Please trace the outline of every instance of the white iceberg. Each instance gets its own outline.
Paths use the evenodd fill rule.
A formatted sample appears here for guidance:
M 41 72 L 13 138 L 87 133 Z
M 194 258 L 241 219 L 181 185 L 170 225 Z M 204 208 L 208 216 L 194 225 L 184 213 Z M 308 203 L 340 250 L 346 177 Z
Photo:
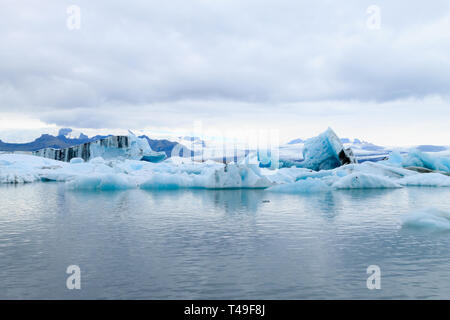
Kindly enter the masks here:
M 415 186 L 438 187 L 450 187 L 450 177 L 439 173 L 426 173 L 424 174 L 418 174 L 406 177 L 399 180 L 399 184 L 406 186 Z
M 72 164 L 80 163 L 84 163 L 85 162 L 84 159 L 77 157 L 70 159 L 69 163 L 70 162 Z
M 170 190 L 182 188 L 186 188 L 193 187 L 193 177 L 191 177 L 185 173 L 177 174 L 160 173 L 156 173 L 151 175 L 149 179 L 140 184 L 140 189 L 166 190 Z
M 367 173 L 358 173 L 360 172 L 350 174 L 340 179 L 333 184 L 333 188 L 340 189 L 362 189 L 385 188 L 401 188 L 401 185 L 387 178 Z
M 273 186 L 266 190 L 271 192 L 286 193 L 293 193 L 297 194 L 300 193 L 311 193 L 329 191 L 333 190 L 329 185 L 320 179 L 310 178 L 306 178 L 308 179 L 296 181 L 298 182 L 284 184 Z
M 123 174 L 95 174 L 93 175 L 79 175 L 67 181 L 66 185 L 68 189 L 79 190 L 121 190 L 135 188 L 137 185 L 133 184 L 127 176 Z
M 233 164 L 223 165 L 219 164 L 206 166 L 201 172 L 191 170 L 174 172 L 155 173 L 151 174 L 149 178 L 141 183 L 140 187 L 144 189 L 165 189 L 188 188 L 226 189 L 243 188 L 266 188 L 272 184 L 267 178 L 262 175 L 259 169 L 256 165 L 239 165 Z
M 0 183 L 7 184 L 29 183 L 41 180 L 41 174 L 45 172 L 53 172 L 53 171 L 67 166 L 69 164 L 57 161 L 29 155 L 19 154 L 0 154 Z

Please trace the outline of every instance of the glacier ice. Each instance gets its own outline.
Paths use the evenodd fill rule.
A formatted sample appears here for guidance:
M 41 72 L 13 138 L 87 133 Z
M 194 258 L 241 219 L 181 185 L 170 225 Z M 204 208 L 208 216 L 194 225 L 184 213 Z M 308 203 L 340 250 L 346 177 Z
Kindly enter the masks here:
M 29 183 L 41 180 L 40 173 L 54 171 L 67 165 L 68 164 L 57 161 L 29 155 L 17 154 L 0 154 L 0 183 L 10 183 L 14 184 L 21 183 Z
M 166 156 L 164 152 L 156 152 L 152 150 L 147 140 L 143 138 L 139 138 L 130 131 L 128 136 L 110 136 L 102 139 L 67 148 L 62 149 L 46 148 L 33 152 L 34 155 L 67 162 L 74 158 L 82 158 L 85 162 L 96 157 L 101 157 L 105 159 L 127 159 L 142 160 L 152 162 L 159 162 L 165 159 Z
M 361 173 L 359 172 L 350 174 L 340 179 L 333 184 L 333 187 L 337 189 L 362 189 L 385 188 L 401 188 L 401 185 L 387 178 L 367 173 Z
M 72 164 L 80 163 L 84 163 L 84 160 L 83 159 L 78 157 L 75 157 L 69 160 L 71 161 L 68 161 Z
M 436 171 L 450 172 L 450 157 L 445 156 L 441 156 L 419 151 L 418 149 L 411 149 L 407 154 L 403 155 L 396 151 L 392 152 L 389 156 L 389 159 L 383 162 L 389 165 L 408 168 L 408 167 L 417 168 L 423 168 Z
M 401 185 L 410 186 L 416 186 L 439 187 L 450 187 L 450 177 L 439 173 L 428 173 L 424 174 L 418 174 L 410 176 L 403 178 L 398 181 Z
M 360 188 L 398 188 L 411 186 L 434 187 L 450 187 L 450 177 L 440 173 L 421 173 L 407 169 L 391 161 L 354 163 L 328 170 L 315 171 L 311 169 L 294 167 L 277 169 L 267 168 L 260 168 L 256 155 L 238 163 L 225 164 L 213 161 L 197 162 L 187 158 L 172 157 L 159 163 L 155 163 L 123 158 L 122 157 L 110 159 L 98 156 L 86 161 L 79 158 L 72 158 L 70 162 L 64 162 L 41 157 L 19 154 L 0 154 L 0 183 L 27 183 L 41 181 L 56 181 L 65 182 L 68 188 L 74 190 L 112 190 L 133 188 L 152 189 L 200 188 L 213 189 L 248 188 L 267 188 L 272 192 L 301 193 Z M 440 159 L 438 163 L 446 163 Z
M 193 187 L 193 181 L 192 177 L 189 177 L 186 173 L 178 174 L 159 173 L 155 173 L 147 180 L 140 184 L 140 188 L 143 189 L 166 190 L 170 190 L 182 188 L 186 188 Z
M 126 175 L 122 174 L 95 174 L 93 175 L 79 175 L 68 181 L 66 185 L 68 189 L 79 190 L 100 190 L 104 191 L 111 190 L 119 190 L 130 189 L 136 187 L 129 179 Z
M 390 153 L 387 160 L 383 161 L 385 164 L 398 167 L 401 167 L 403 162 L 403 158 L 399 151 L 394 151 Z
M 303 157 L 304 161 L 300 164 L 302 167 L 311 169 L 316 171 L 333 169 L 339 166 L 356 162 L 355 158 L 351 149 L 345 149 L 338 137 L 330 127 L 325 132 L 316 137 L 306 140 L 303 151 Z
M 271 187 L 266 190 L 272 192 L 285 193 L 309 193 L 329 191 L 333 189 L 326 183 L 320 179 L 310 178 L 306 179 L 297 181 L 293 183 L 289 183 L 277 185 Z

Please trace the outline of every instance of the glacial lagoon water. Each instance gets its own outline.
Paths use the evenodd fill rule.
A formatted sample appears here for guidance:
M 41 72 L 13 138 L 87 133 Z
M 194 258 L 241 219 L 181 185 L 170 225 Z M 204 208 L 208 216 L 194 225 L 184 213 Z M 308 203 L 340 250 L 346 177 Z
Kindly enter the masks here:
M 300 299 L 327 299 L 450 298 L 450 229 L 401 225 L 404 214 L 432 210 L 450 213 L 450 188 L 408 188 L 389 190 L 372 190 L 336 191 L 303 195 L 271 193 L 263 190 L 183 190 L 161 191 L 130 190 L 114 192 L 83 192 L 67 190 L 62 183 L 35 183 L 37 184 L 0 186 L 0 299 Z M 81 290 L 67 290 L 66 285 L 66 267 L 77 264 L 81 270 Z M 368 265 L 378 265 L 381 270 L 381 290 L 369 290 L 366 285 Z

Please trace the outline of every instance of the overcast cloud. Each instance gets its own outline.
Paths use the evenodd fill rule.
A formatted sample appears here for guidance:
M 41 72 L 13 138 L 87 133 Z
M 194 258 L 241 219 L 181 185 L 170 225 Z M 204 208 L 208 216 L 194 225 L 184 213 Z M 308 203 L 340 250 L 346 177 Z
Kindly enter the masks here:
M 0 123 L 0 139 L 11 138 L 11 133 L 30 129 L 30 121 L 34 121 L 35 131 L 65 126 L 89 130 L 145 129 L 151 132 L 189 129 L 197 119 L 220 130 L 231 130 L 242 127 L 279 129 L 282 139 L 312 136 L 331 126 L 342 136 L 358 137 L 382 144 L 404 144 L 425 143 L 450 144 L 450 5 L 449 1 L 373 1 L 219 0 L 124 1 L 46 0 L 2 0 L 0 15 Z M 381 9 L 381 28 L 375 31 L 367 27 L 367 8 L 373 3 Z M 77 5 L 81 10 L 81 29 L 69 30 L 66 25 L 69 5 Z

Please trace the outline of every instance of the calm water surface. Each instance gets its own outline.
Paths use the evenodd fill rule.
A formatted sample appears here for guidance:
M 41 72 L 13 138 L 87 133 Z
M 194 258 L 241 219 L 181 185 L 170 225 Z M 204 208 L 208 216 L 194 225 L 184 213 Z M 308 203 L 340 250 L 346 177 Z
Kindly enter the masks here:
M 423 208 L 433 208 L 450 212 L 450 188 L 408 188 L 392 190 L 373 190 L 339 191 L 306 195 L 291 195 L 270 193 L 262 190 L 213 190 L 82 192 L 66 190 L 62 183 L 38 183 L 18 186 L 0 186 L 0 299 L 55 299 L 110 299 L 266 299 L 409 298 L 450 298 L 450 232 L 402 228 L 401 215 Z M 74 264 L 81 267 L 81 290 L 67 290 L 66 285 L 66 267 Z M 368 290 L 366 268 L 374 264 L 381 268 L 381 290 Z

